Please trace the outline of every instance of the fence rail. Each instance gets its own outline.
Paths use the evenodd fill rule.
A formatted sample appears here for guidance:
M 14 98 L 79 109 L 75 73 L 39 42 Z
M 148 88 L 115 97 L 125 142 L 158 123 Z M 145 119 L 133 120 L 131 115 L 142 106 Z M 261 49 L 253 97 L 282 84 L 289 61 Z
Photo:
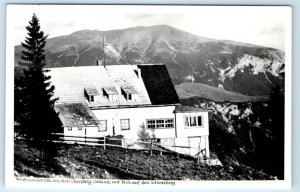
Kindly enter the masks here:
M 175 141 L 168 144 L 164 143 L 158 142 L 154 139 L 139 140 L 135 141 L 128 139 L 123 138 L 107 137 L 91 137 L 83 136 L 65 135 L 61 133 L 53 133 L 54 138 L 52 140 L 53 142 L 64 143 L 73 143 L 89 145 L 102 146 L 104 150 L 108 147 L 116 147 L 128 149 L 138 149 L 133 146 L 136 145 L 143 146 L 143 148 L 138 148 L 139 150 L 143 150 L 150 151 L 151 156 L 154 151 L 161 153 L 159 154 L 166 153 L 181 153 L 182 155 L 182 150 L 189 150 L 185 153 L 191 155 L 191 150 L 197 151 L 193 156 L 199 159 L 200 155 L 205 157 L 206 153 L 206 149 L 201 149 L 200 146 L 194 147 L 189 144 L 189 142 L 187 146 L 183 145 L 175 145 Z

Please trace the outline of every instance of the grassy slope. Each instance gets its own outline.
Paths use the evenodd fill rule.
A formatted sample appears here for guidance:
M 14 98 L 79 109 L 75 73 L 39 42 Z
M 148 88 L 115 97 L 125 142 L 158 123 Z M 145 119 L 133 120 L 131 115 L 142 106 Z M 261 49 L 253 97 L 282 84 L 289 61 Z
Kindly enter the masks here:
M 244 166 L 237 166 L 229 169 L 225 167 L 217 166 L 209 166 L 205 164 L 197 165 L 195 160 L 170 154 L 159 155 L 154 153 L 151 157 L 149 153 L 137 151 L 115 148 L 103 150 L 103 147 L 98 147 L 78 145 L 74 145 L 58 144 L 58 155 L 52 159 L 51 164 L 44 163 L 39 157 L 35 155 L 38 151 L 27 146 L 25 142 L 15 142 L 15 176 L 22 176 L 47 177 L 84 178 L 92 178 L 105 179 L 112 178 L 129 179 L 152 179 L 175 180 L 189 179 L 196 180 L 236 180 L 271 179 L 273 178 L 263 173 Z
M 241 94 L 225 90 L 221 88 L 218 88 L 199 83 L 182 83 L 180 84 L 175 86 L 178 96 L 179 94 L 180 99 L 184 99 L 196 97 L 212 100 L 218 102 L 226 102 L 224 101 L 233 102 L 241 102 L 256 101 L 267 100 L 267 97 L 257 96 L 248 96 Z

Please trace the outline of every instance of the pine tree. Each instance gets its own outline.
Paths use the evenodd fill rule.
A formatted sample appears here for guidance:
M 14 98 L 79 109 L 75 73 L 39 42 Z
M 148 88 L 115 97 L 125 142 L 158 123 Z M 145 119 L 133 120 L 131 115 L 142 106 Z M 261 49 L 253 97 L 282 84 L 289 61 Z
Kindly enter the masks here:
M 27 69 L 24 69 L 24 76 L 21 80 L 23 114 L 19 115 L 21 117 L 19 120 L 26 137 L 38 146 L 45 143 L 49 138 L 52 132 L 55 132 L 59 126 L 59 121 L 56 113 L 54 110 L 54 103 L 59 99 L 53 97 L 54 86 L 50 84 L 51 77 L 45 74 L 48 72 L 44 68 L 46 64 L 45 53 L 45 48 L 47 36 L 41 31 L 39 21 L 34 13 L 29 24 L 26 28 L 28 32 L 25 42 L 21 44 L 24 49 L 21 56 L 22 61 L 20 64 L 27 66 Z

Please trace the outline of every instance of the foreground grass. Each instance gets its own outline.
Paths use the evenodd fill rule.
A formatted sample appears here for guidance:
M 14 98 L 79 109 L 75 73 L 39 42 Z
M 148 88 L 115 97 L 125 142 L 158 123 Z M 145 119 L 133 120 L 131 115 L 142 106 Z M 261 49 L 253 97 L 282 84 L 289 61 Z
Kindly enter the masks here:
M 221 166 L 211 166 L 204 164 L 198 165 L 194 159 L 171 154 L 153 154 L 152 156 L 147 152 L 128 150 L 116 148 L 109 148 L 105 150 L 101 147 L 77 145 L 57 144 L 58 154 L 52 159 L 43 160 L 37 155 L 38 151 L 29 147 L 25 142 L 16 142 L 15 147 L 15 176 L 51 177 L 78 178 L 87 179 L 91 178 L 104 179 L 148 179 L 175 180 L 267 180 L 273 178 L 261 172 L 245 166 L 238 166 L 226 168 Z

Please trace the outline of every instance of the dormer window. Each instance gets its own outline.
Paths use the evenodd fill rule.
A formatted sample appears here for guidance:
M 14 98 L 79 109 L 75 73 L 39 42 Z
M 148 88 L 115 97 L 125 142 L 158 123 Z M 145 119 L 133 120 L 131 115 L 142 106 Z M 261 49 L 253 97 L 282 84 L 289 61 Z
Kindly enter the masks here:
M 108 100 L 113 101 L 115 100 L 118 95 L 118 93 L 116 89 L 114 88 L 116 87 L 103 87 L 103 96 L 107 97 Z
M 125 99 L 128 100 L 133 100 L 133 95 L 137 93 L 134 88 L 127 86 L 122 86 L 121 88 L 121 92 Z
M 97 90 L 95 87 L 90 87 L 88 88 L 84 88 L 84 94 L 86 98 L 89 102 L 95 102 L 95 97 L 99 95 L 99 94 Z

